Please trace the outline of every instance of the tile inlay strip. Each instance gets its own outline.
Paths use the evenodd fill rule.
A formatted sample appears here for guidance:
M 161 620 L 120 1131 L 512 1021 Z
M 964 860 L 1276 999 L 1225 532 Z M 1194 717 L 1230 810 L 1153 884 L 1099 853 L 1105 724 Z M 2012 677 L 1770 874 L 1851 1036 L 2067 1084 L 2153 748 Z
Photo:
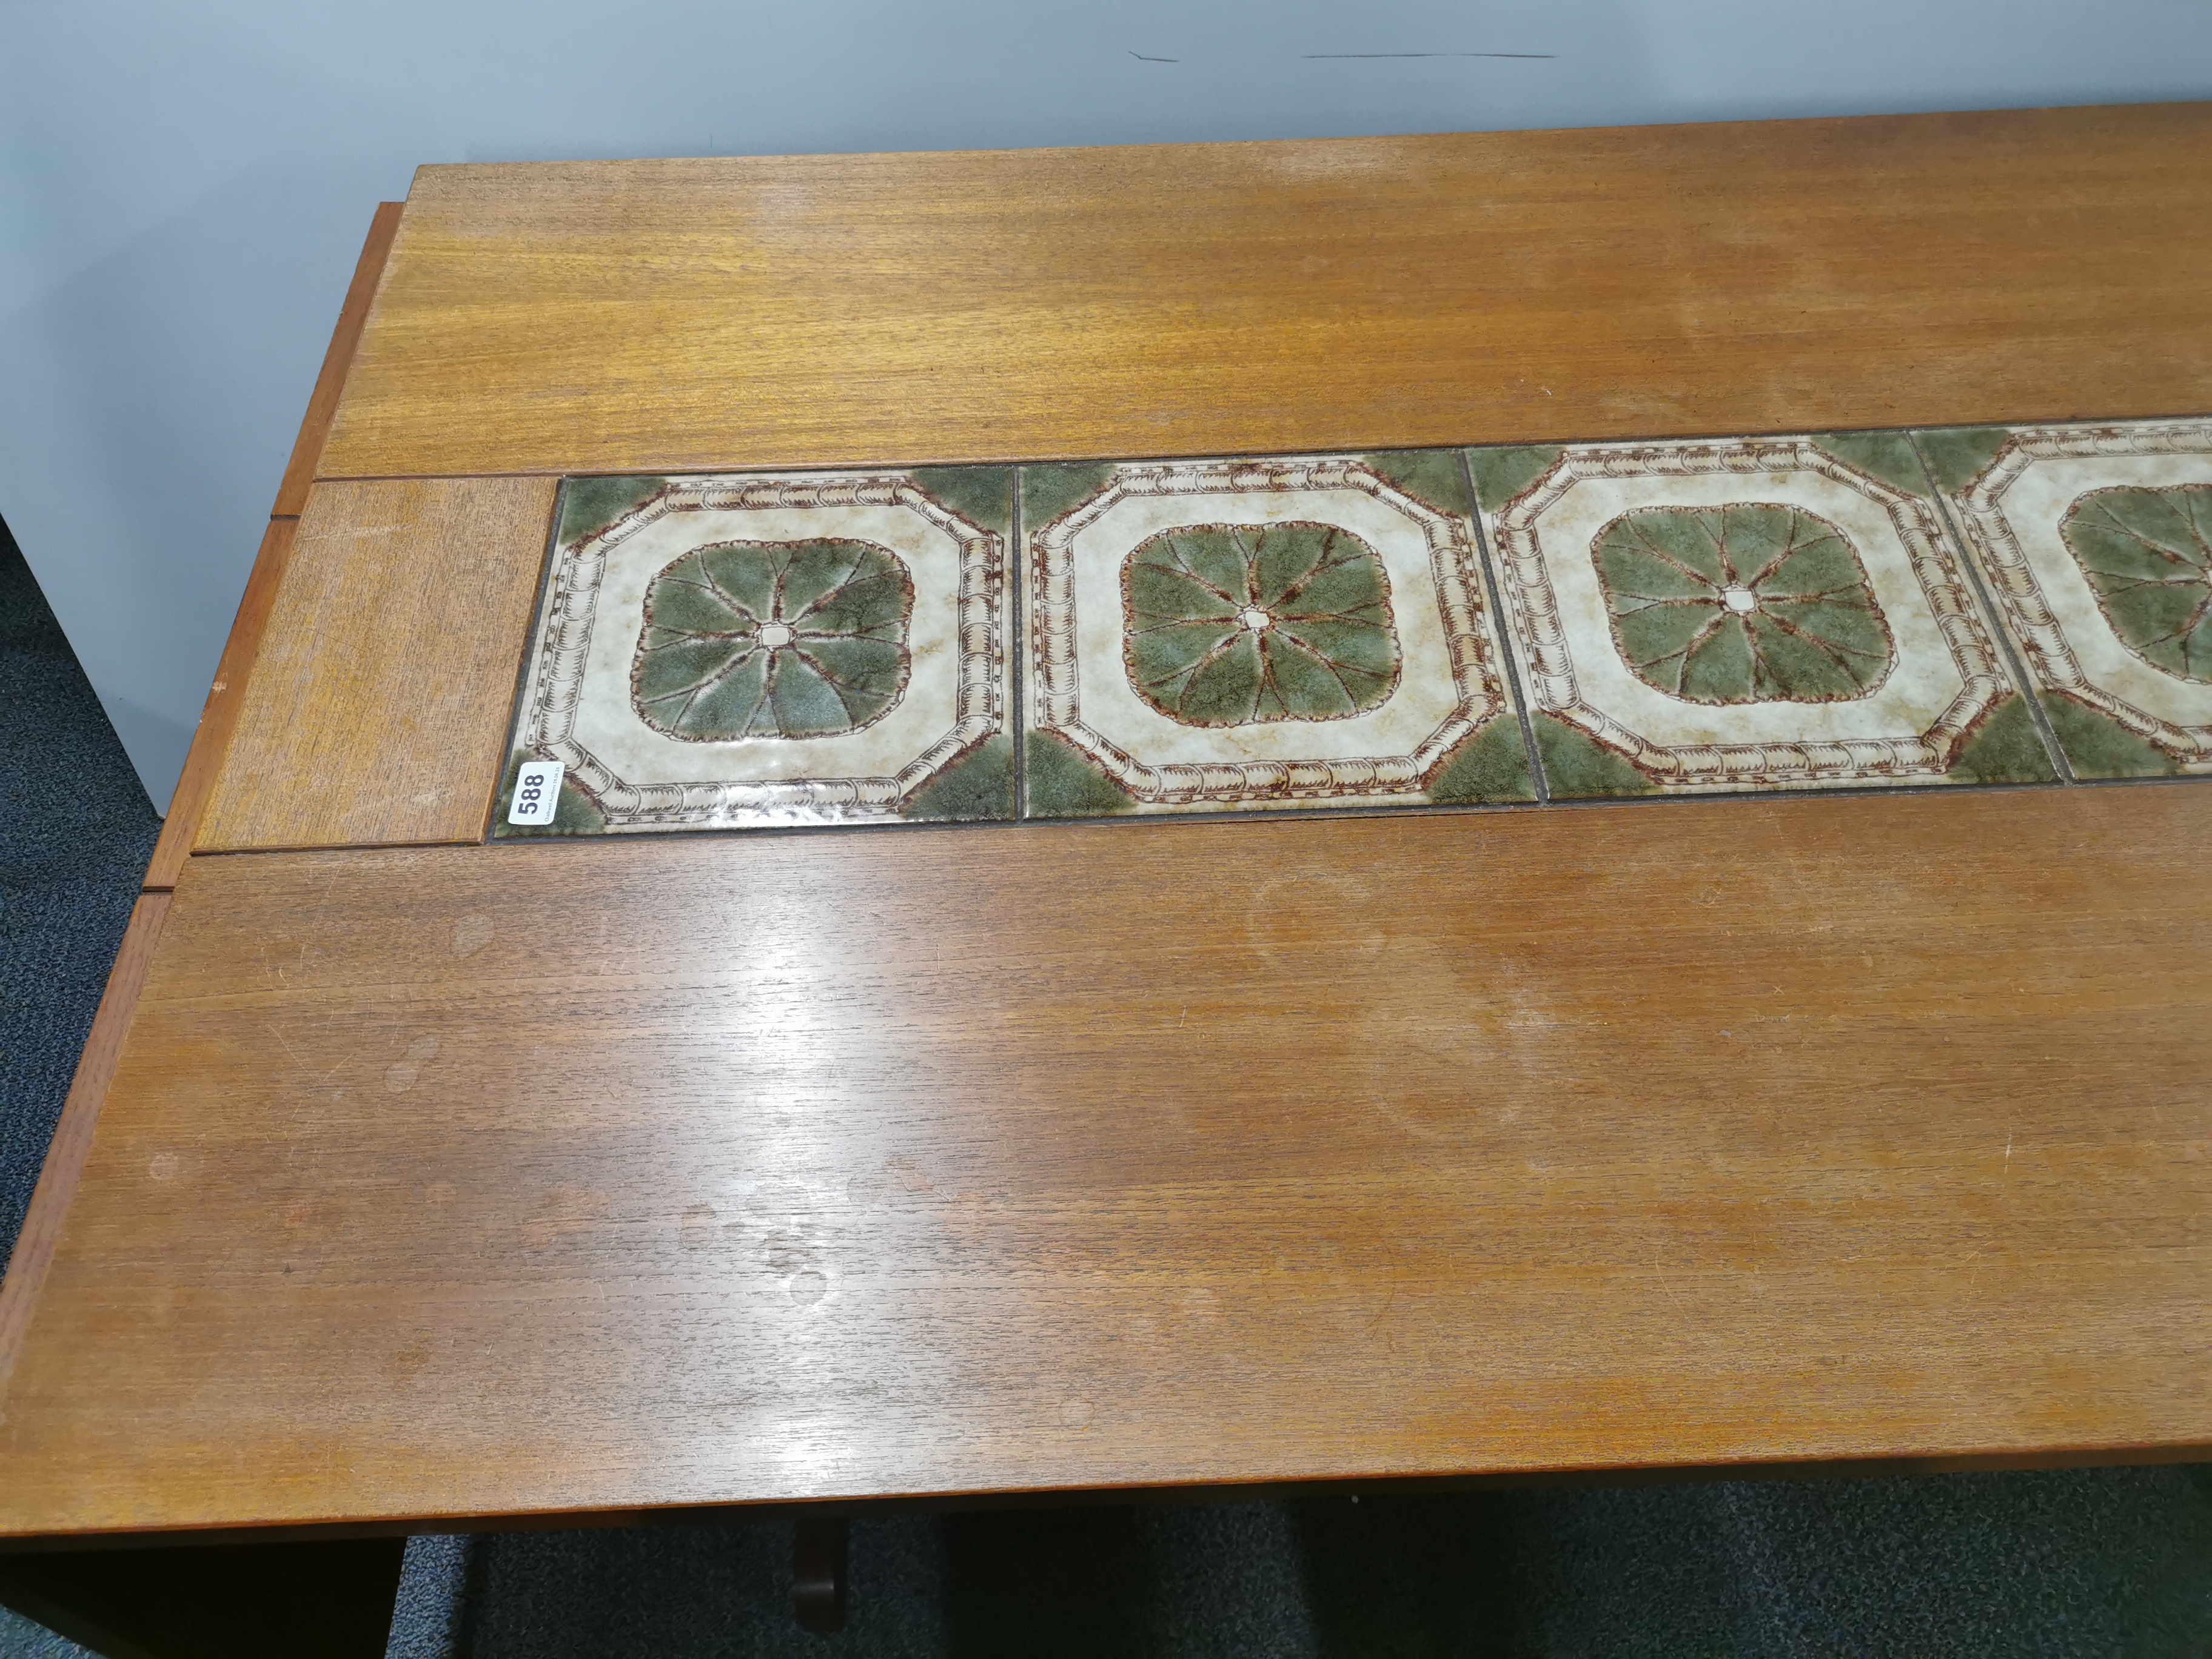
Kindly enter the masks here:
M 572 480 L 565 486 L 490 833 L 500 839 L 634 831 L 1532 805 L 1685 793 L 2072 784 L 2087 778 L 2212 774 L 2212 420 L 1201 459 Z M 566 768 L 552 824 L 513 824 L 506 810 L 520 767 L 538 759 Z

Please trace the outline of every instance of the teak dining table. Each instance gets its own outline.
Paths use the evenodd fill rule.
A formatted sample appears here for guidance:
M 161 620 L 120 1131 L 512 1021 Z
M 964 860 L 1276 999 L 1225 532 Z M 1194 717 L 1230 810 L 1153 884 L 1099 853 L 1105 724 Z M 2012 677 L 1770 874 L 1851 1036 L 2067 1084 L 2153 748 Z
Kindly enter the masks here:
M 1780 792 L 1665 800 L 499 840 L 491 834 L 561 479 L 608 475 L 1305 453 L 2183 416 L 2212 413 L 2212 105 L 1123 149 L 430 167 L 375 219 L 0 1299 L 0 1595 L 112 1627 L 112 1650 L 191 1651 L 68 1576 L 158 1543 L 356 1551 L 370 1625 L 408 1532 L 629 1522 L 738 1504 L 817 1513 L 1041 1494 L 1821 1469 L 1913 1471 L 2202 1458 L 2212 1437 L 2212 781 Z

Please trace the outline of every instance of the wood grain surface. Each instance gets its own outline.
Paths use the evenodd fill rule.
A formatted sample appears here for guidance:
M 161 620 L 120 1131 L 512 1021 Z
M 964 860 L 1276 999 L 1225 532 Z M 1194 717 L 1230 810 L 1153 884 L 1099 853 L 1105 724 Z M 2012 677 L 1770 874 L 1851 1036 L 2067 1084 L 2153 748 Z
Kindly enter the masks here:
M 271 511 L 275 515 L 296 517 L 303 511 L 337 404 L 400 222 L 403 204 L 383 203 L 375 210 L 368 232 Z
M 171 898 L 168 893 L 145 893 L 135 904 L 10 1256 L 0 1290 L 0 1406 L 19 1345 L 39 1295 L 93 1139 L 94 1132 Z
M 1007 152 L 425 167 L 421 173 L 320 466 L 326 477 L 1202 454 L 2207 412 L 2212 390 L 2212 104 L 1347 140 Z
M 191 848 L 243 701 L 244 690 L 289 554 L 297 518 L 305 504 L 332 416 L 398 224 L 402 204 L 386 203 L 375 211 L 259 549 L 143 884 L 147 890 L 171 890 Z
M 295 518 L 272 518 L 269 522 L 206 702 L 143 883 L 148 891 L 173 889 L 193 845 L 246 699 L 246 688 L 291 553 L 298 523 Z
M 1953 1454 L 2069 1455 L 2212 1446 L 2204 1350 L 2212 1255 L 2212 796 L 2186 783 L 2039 791 L 1636 803 L 1556 811 L 489 846 L 193 859 L 179 887 L 0 1426 L 0 1533 L 448 1516 L 872 1495 Z
M 476 840 L 483 834 L 498 775 L 532 605 L 544 562 L 556 484 L 548 478 L 368 481 L 318 486 L 312 493 L 195 845 L 198 851 Z

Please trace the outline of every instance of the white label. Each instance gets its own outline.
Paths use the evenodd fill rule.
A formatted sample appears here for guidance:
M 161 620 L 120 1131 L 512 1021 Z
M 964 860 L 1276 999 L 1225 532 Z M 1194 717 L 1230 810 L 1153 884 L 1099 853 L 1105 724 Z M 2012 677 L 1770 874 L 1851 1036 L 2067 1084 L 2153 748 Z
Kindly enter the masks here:
M 557 810 L 561 783 L 565 768 L 563 762 L 532 761 L 524 763 L 520 769 L 507 820 L 513 825 L 538 826 L 552 824 Z

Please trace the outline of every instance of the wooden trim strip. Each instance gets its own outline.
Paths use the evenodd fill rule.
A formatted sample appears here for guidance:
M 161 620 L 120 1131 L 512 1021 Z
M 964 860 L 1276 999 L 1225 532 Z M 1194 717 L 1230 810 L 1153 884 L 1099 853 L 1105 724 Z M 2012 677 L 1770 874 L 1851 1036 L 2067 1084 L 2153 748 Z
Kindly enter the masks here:
M 378 205 L 271 511 L 274 515 L 296 517 L 302 510 L 335 416 L 336 410 L 398 232 L 404 204 L 386 202 Z
M 747 1501 L 639 1507 L 422 1514 L 396 1518 L 121 1528 L 0 1535 L 0 1558 L 62 1552 L 101 1552 L 167 1547 L 184 1548 L 440 1534 L 575 1530 L 787 1521 L 829 1510 L 853 1518 L 952 1515 L 988 1510 L 1303 1500 L 1359 1494 L 1387 1498 L 1413 1495 L 1702 1485 L 1724 1481 L 1835 1480 L 2112 1468 L 2160 1468 L 2208 1462 L 2212 1448 L 2191 1443 L 2149 1446 L 2088 1446 L 2033 1451 L 1566 1468 L 1459 1474 L 1010 1489 L 851 1498 Z
M 181 872 L 235 729 L 246 686 L 295 543 L 298 520 L 277 517 L 270 521 L 160 836 L 143 884 L 147 891 L 171 890 Z
M 557 485 L 550 478 L 381 482 L 318 486 L 300 523 L 294 556 L 269 622 L 191 845 L 198 852 L 377 844 L 480 842 L 497 787 L 516 692 L 516 676 L 540 583 Z M 359 777 L 378 780 L 373 792 L 337 786 Z
M 94 1128 L 172 895 L 149 891 L 137 900 L 114 963 L 0 1289 L 0 1406 L 4 1406 L 6 1385 L 90 1147 Z
M 373 301 L 389 261 L 404 204 L 380 203 L 375 211 L 272 509 L 271 516 L 143 884 L 149 892 L 173 890 L 187 856 L 237 720 L 242 694 L 292 549 L 294 534 Z

